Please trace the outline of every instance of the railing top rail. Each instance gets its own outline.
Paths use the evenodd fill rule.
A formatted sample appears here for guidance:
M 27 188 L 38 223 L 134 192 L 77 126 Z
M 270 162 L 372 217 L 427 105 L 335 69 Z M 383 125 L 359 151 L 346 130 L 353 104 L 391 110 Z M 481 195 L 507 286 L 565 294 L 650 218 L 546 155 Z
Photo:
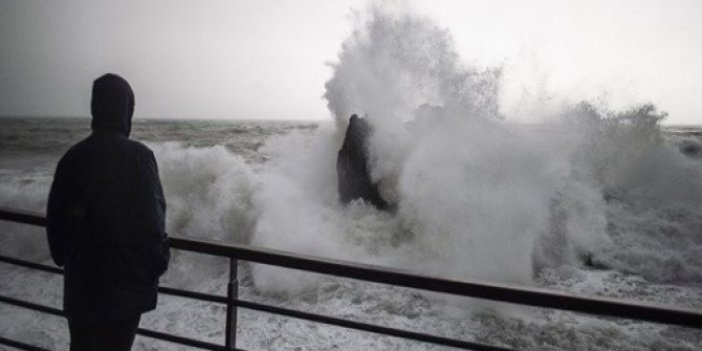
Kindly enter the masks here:
M 40 213 L 36 212 L 4 207 L 0 206 L 0 220 L 4 220 L 33 225 L 42 226 L 46 226 L 46 219 L 44 215 Z
M 434 277 L 393 269 L 339 260 L 309 256 L 239 244 L 221 243 L 175 237 L 171 237 L 171 244 L 173 248 L 248 261 L 337 276 L 455 295 L 540 307 L 560 309 L 597 315 L 625 318 L 697 328 L 702 330 L 702 312 L 665 306 L 621 301 L 612 299 L 575 296 L 559 292 L 529 287 L 516 287 L 503 284 L 461 281 Z M 45 225 L 45 219 L 41 214 L 4 208 L 0 207 L 0 219 L 41 226 Z

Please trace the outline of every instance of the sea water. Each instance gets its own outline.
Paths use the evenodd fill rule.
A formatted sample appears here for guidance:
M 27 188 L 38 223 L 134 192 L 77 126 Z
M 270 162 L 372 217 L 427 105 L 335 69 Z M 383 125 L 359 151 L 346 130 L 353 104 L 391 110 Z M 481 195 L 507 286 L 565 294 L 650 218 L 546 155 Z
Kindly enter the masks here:
M 600 196 L 592 201 L 603 208 L 602 218 L 590 219 L 587 196 L 595 196 L 583 190 L 561 190 L 560 205 L 547 205 L 555 214 L 569 212 L 564 229 L 575 243 L 576 231 L 601 230 L 606 246 L 589 254 L 607 268 L 596 268 L 552 252 L 537 260 L 536 252 L 571 250 L 560 240 L 553 240 L 554 224 L 545 224 L 542 235 L 526 246 L 505 249 L 489 245 L 512 245 L 507 242 L 478 241 L 466 230 L 464 239 L 417 224 L 410 214 L 381 212 L 360 201 L 345 207 L 337 202 L 334 161 L 318 158 L 318 144 L 326 145 L 331 123 L 135 120 L 132 137 L 149 145 L 155 152 L 168 203 L 167 229 L 170 235 L 260 245 L 291 251 L 402 268 L 447 277 L 514 282 L 588 296 L 603 296 L 696 309 L 702 308 L 702 263 L 695 253 L 702 249 L 702 217 L 694 199 L 652 204 L 646 199 Z M 312 312 L 521 349 L 643 350 L 656 349 L 695 350 L 702 346 L 702 335 L 697 330 L 624 320 L 595 318 L 585 315 L 454 298 L 407 289 L 244 264 L 240 268 L 242 298 Z M 62 154 L 72 144 L 89 134 L 89 119 L 37 118 L 2 118 L 0 157 L 0 202 L 2 206 L 44 212 L 54 167 Z M 319 350 L 336 349 L 399 349 L 421 350 L 442 348 L 240 309 L 238 345 L 248 349 Z M 225 313 L 223 306 L 161 295 L 157 310 L 144 315 L 141 326 L 222 344 Z M 5 305 L 0 305 L 2 335 L 53 349 L 67 349 L 68 337 L 65 320 Z M 211 293 L 226 294 L 227 261 L 174 250 L 173 261 L 161 284 Z M 0 265 L 2 294 L 57 307 L 61 306 L 61 277 L 7 265 Z M 451 256 L 454 245 L 477 245 L 490 244 L 481 248 L 457 247 L 465 252 L 484 251 L 480 257 L 510 250 L 522 250 L 541 266 L 529 265 L 529 277 L 495 272 L 496 279 L 465 264 L 474 262 Z M 42 228 L 3 223 L 0 244 L 2 254 L 51 264 Z M 668 128 L 661 132 L 665 145 L 699 172 L 702 159 L 683 155 L 679 150 L 690 144 L 700 145 L 700 128 Z M 178 346 L 139 336 L 135 349 L 186 349 Z M 518 126 L 527 135 L 552 135 L 552 128 Z M 436 240 L 452 242 L 427 243 L 421 235 L 434 235 Z M 495 262 L 521 259 L 509 256 L 492 258 Z M 322 165 L 309 170 L 311 160 Z M 508 263 L 494 269 L 511 270 Z M 447 251 L 447 257 L 437 257 L 441 250 Z

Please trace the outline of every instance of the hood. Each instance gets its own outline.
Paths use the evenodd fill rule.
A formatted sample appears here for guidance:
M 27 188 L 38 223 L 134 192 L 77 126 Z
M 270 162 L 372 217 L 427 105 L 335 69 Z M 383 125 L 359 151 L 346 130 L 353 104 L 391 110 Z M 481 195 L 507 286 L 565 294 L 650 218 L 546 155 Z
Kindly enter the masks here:
M 123 78 L 115 74 L 110 73 L 102 76 L 94 81 L 92 91 L 91 109 L 92 119 L 91 127 L 94 132 L 116 132 L 124 135 L 128 137 L 131 129 L 131 119 L 133 114 L 135 101 L 133 92 L 128 82 Z

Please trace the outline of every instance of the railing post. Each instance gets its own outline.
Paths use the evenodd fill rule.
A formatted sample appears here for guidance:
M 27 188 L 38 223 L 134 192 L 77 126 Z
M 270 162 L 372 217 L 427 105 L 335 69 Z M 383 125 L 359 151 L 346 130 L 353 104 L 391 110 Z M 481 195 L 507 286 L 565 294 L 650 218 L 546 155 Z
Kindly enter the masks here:
M 236 346 L 237 320 L 237 307 L 234 302 L 234 300 L 238 299 L 238 260 L 232 257 L 230 260 L 230 274 L 227 292 L 227 308 L 226 319 L 225 342 L 225 348 L 228 350 L 235 350 Z

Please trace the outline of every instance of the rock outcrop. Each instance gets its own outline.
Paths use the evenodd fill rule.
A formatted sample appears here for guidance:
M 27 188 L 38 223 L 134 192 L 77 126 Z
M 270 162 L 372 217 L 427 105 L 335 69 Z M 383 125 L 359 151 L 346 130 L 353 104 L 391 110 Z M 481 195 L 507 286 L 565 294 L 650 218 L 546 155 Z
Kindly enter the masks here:
M 356 199 L 362 199 L 379 209 L 384 210 L 389 208 L 388 203 L 380 196 L 377 184 L 372 182 L 369 170 L 369 162 L 368 139 L 372 132 L 371 127 L 366 120 L 360 118 L 354 114 L 351 116 L 342 147 L 339 152 L 337 161 L 338 189 L 341 202 L 346 204 Z

